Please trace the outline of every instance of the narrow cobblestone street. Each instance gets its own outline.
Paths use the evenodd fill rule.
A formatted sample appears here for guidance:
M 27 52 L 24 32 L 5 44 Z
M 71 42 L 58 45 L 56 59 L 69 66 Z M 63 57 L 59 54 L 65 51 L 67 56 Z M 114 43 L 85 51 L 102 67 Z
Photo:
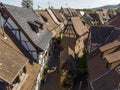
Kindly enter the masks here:
M 60 62 L 59 55 L 61 48 L 62 47 L 58 47 L 53 54 L 49 57 L 48 66 L 49 70 L 48 71 L 47 79 L 45 83 L 41 85 L 41 90 L 61 90 L 59 82 L 59 66 Z

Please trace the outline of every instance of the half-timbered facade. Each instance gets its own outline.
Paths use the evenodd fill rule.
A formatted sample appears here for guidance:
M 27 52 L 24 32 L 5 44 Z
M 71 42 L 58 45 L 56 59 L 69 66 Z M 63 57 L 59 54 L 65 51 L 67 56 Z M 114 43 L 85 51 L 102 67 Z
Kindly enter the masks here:
M 15 6 L 3 4 L 1 2 L 0 5 L 1 25 L 3 32 L 5 38 L 6 34 L 8 35 L 17 46 L 24 55 L 28 58 L 30 63 L 33 64 L 35 62 L 39 63 L 41 67 L 41 71 L 40 69 L 39 73 L 35 73 L 37 74 L 35 79 L 36 79 L 37 89 L 39 89 L 39 88 L 41 77 L 42 74 L 44 69 L 43 68 L 45 64 L 48 60 L 48 57 L 50 49 L 49 49 L 52 37 L 52 33 L 46 28 L 44 27 L 43 22 L 41 22 L 32 9 L 28 9 Z M 38 70 L 37 68 L 36 70 Z

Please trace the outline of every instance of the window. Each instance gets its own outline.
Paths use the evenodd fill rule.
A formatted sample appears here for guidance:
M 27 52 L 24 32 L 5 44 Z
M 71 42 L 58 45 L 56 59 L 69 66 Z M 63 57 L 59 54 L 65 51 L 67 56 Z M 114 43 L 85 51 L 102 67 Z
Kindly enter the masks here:
M 28 22 L 32 30 L 36 32 L 37 33 L 39 33 L 39 25 L 38 25 L 34 22 L 32 21 L 30 21 Z
M 39 29 L 43 30 L 43 23 L 37 20 L 33 21 L 28 21 L 29 24 L 32 30 L 36 32 L 38 34 L 39 33 Z

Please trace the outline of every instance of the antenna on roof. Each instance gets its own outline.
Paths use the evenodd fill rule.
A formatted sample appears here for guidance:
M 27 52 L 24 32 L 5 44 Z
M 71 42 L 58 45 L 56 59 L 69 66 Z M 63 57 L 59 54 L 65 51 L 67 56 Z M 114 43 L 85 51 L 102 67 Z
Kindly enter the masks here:
M 0 14 L 1 27 L 4 39 L 8 39 L 7 38 L 5 34 L 3 23 L 3 19 L 1 13 Z
M 66 3 L 66 9 L 68 7 L 68 3 Z
M 49 5 L 51 4 L 49 0 L 48 3 L 48 8 L 52 7 Z
M 38 15 L 39 17 L 39 12 L 40 6 L 38 4 Z
M 41 8 L 39 4 L 38 6 L 38 10 Z

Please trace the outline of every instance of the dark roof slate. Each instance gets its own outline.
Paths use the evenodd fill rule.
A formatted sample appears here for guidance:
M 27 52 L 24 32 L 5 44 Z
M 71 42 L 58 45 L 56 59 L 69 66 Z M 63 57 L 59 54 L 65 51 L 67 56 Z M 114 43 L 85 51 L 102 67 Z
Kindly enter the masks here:
M 108 24 L 114 26 L 118 28 L 120 28 L 120 14 L 117 15 L 108 22 Z
M 95 20 L 100 21 L 99 16 L 97 13 L 88 13 L 91 18 L 92 16 L 93 20 Z
M 91 34 L 91 42 L 94 43 L 105 43 L 110 41 L 111 40 L 112 41 L 115 37 L 116 35 L 113 34 L 117 31 L 113 28 L 115 27 L 109 26 L 99 25 L 101 26 L 92 26 L 90 30 Z
M 52 37 L 52 33 L 48 30 L 45 28 L 43 29 L 45 30 L 43 30 L 39 28 L 39 34 L 35 34 L 37 33 L 33 30 L 32 29 L 28 23 L 28 21 L 39 21 L 39 19 L 33 11 L 32 9 L 28 9 L 15 6 L 7 5 L 3 4 L 5 5 L 3 5 L 4 7 L 11 16 L 12 20 L 14 20 L 17 25 L 22 31 L 31 42 L 32 40 L 33 45 L 40 50 L 44 50 L 46 49 L 48 44 Z
M 120 63 L 118 66 L 109 71 L 99 78 L 91 82 L 92 89 L 95 90 L 113 90 L 117 89 L 118 90 L 118 88 L 120 81 L 120 75 L 116 70 L 116 68 L 120 66 Z

